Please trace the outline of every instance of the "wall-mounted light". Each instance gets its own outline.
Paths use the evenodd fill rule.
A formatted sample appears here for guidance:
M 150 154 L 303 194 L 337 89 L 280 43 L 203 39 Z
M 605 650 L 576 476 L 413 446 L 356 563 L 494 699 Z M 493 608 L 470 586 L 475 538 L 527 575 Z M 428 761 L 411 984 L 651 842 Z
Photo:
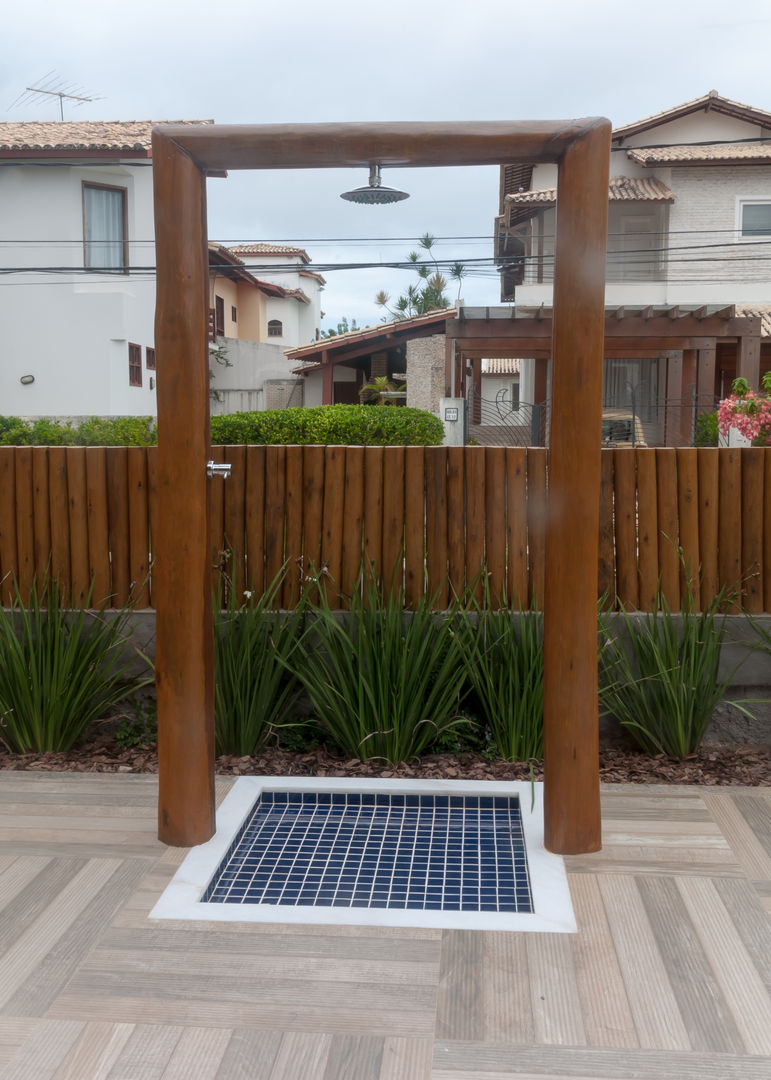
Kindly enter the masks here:
M 153 376 L 149 376 L 149 390 L 153 390 L 155 386 L 155 381 Z
M 21 377 L 20 381 L 22 385 L 29 385 L 35 383 L 35 378 L 33 374 L 28 374 Z

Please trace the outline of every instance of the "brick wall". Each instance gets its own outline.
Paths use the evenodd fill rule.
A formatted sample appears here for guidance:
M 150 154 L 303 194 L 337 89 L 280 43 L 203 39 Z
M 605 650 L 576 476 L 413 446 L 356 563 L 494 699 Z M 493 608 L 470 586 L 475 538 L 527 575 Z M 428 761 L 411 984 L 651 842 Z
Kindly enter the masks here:
M 771 199 L 771 166 L 714 166 L 697 168 L 681 167 L 670 169 L 670 179 L 665 178 L 661 169 L 656 171 L 673 190 L 675 201 L 670 210 L 670 248 L 721 243 L 732 245 L 732 249 L 714 248 L 715 258 L 709 259 L 710 249 L 702 253 L 708 261 L 686 262 L 679 260 L 690 256 L 687 252 L 673 252 L 670 257 L 670 280 L 674 283 L 679 281 L 768 282 L 771 286 L 771 274 L 767 262 L 752 259 L 730 262 L 743 254 L 767 254 L 768 248 L 745 247 L 746 242 L 736 242 L 737 214 L 737 199 Z

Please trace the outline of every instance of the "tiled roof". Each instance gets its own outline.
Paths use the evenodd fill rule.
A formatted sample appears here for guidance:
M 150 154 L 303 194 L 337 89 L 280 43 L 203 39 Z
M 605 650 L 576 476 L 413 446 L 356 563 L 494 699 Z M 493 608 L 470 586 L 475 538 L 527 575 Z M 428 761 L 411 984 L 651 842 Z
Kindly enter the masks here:
M 751 317 L 759 317 L 761 320 L 761 338 L 771 338 L 771 305 L 753 304 L 755 305 L 736 305 L 735 310 L 736 316 Z
M 521 360 L 518 358 L 486 358 L 481 360 L 481 373 L 484 375 L 516 375 L 520 373 Z
M 333 351 L 346 346 L 382 337 L 389 339 L 385 347 L 394 343 L 391 339 L 394 332 L 407 333 L 412 329 L 421 330 L 428 324 L 444 322 L 457 316 L 457 309 L 453 307 L 434 310 L 426 314 L 379 324 L 338 335 L 305 345 L 285 350 L 287 356 L 291 359 L 305 360 L 324 351 Z
M 301 248 L 292 246 L 260 242 L 262 243 L 252 243 L 230 246 L 229 250 L 238 256 L 251 255 L 287 255 L 300 256 L 306 263 L 310 262 L 310 258 L 305 250 Z
M 326 284 L 326 279 L 320 274 L 316 272 L 307 270 L 299 270 L 298 275 L 315 279 L 318 283 L 322 285 Z
M 302 289 L 296 288 L 298 289 L 289 289 L 285 290 L 286 296 L 292 298 L 296 299 L 306 304 L 310 304 L 311 303 L 310 299 Z
M 712 90 L 702 96 L 635 122 L 614 129 L 612 135 L 614 141 L 619 140 L 696 112 L 710 110 L 758 125 L 771 127 L 771 113 L 721 96 L 717 91 Z
M 670 189 L 659 180 L 654 178 L 635 178 L 616 176 L 610 178 L 609 189 L 609 201 L 674 201 L 674 196 Z M 548 188 L 507 195 L 504 200 L 509 204 L 515 204 L 519 206 L 551 206 L 556 204 L 557 188 Z
M 771 143 L 750 142 L 700 145 L 677 145 L 647 148 L 632 148 L 627 151 L 628 158 L 644 166 L 657 165 L 696 164 L 700 163 L 765 162 L 771 161 Z
M 153 127 L 168 123 L 199 124 L 211 124 L 212 120 L 181 121 L 45 122 L 0 122 L 0 151 L 91 151 L 102 150 L 112 152 L 140 153 L 147 154 L 151 148 L 151 132 Z

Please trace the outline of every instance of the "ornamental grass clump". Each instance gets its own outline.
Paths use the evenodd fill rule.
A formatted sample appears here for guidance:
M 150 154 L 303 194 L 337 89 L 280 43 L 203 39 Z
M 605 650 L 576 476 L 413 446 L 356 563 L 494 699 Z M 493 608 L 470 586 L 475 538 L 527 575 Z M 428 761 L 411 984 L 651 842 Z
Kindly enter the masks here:
M 599 684 L 600 703 L 605 713 L 614 716 L 644 751 L 682 758 L 696 751 L 704 738 L 715 708 L 731 681 L 736 668 L 721 679 L 719 673 L 720 656 L 726 633 L 726 616 L 718 614 L 727 597 L 723 589 L 703 612 L 697 611 L 692 587 L 689 581 L 682 612 L 673 614 L 659 586 L 657 595 L 660 611 L 631 615 L 622 608 L 621 615 L 629 643 L 613 636 L 607 615 L 600 615 Z
M 404 591 L 395 587 L 387 592 L 366 573 L 361 575 L 347 612 L 334 611 L 322 587 L 317 601 L 312 604 L 298 671 L 311 703 L 330 740 L 347 756 L 362 759 L 380 759 L 390 764 L 410 760 L 428 751 L 440 734 L 468 722 L 459 714 L 465 681 L 462 647 L 454 627 L 454 613 L 434 613 L 432 597 L 425 596 L 407 613 Z
M 295 670 L 295 655 L 302 637 L 304 610 L 302 605 L 287 613 L 276 610 L 285 571 L 281 571 L 264 594 L 253 602 L 249 591 L 240 599 L 230 587 L 224 609 L 216 602 L 215 651 L 215 739 L 217 753 L 244 756 L 256 753 L 277 730 L 292 723 L 302 688 Z
M 470 606 L 475 610 L 476 619 L 467 619 L 459 624 L 468 681 L 476 696 L 482 718 L 488 727 L 499 755 L 509 761 L 523 761 L 543 758 L 543 660 L 542 615 L 535 611 L 516 610 L 506 606 L 493 611 L 487 577 L 485 583 L 483 604 L 472 598 Z
M 66 609 L 58 581 L 47 577 L 40 582 L 33 580 L 27 601 L 23 603 L 17 586 L 9 607 L 0 609 L 0 740 L 13 752 L 63 752 L 72 748 L 92 721 L 102 718 L 120 702 L 152 681 L 152 676 L 133 672 L 136 655 L 150 668 L 150 661 L 137 649 L 130 645 L 130 606 L 114 611 L 87 609 L 92 595 L 89 591 L 85 609 Z

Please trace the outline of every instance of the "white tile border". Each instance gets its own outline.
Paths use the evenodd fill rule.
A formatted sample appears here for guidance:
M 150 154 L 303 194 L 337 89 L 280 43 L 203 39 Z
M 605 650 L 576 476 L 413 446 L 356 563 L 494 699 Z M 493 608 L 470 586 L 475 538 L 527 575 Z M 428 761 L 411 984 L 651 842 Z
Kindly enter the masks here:
M 543 783 L 429 780 L 268 777 L 242 777 L 238 779 L 217 812 L 217 831 L 211 840 L 191 850 L 148 917 L 158 919 L 289 924 L 351 925 L 573 933 L 577 931 L 563 859 L 543 849 Z M 519 797 L 534 909 L 534 913 L 517 913 L 354 908 L 257 904 L 202 903 L 200 899 L 237 833 L 262 791 L 273 791 L 467 795 Z

